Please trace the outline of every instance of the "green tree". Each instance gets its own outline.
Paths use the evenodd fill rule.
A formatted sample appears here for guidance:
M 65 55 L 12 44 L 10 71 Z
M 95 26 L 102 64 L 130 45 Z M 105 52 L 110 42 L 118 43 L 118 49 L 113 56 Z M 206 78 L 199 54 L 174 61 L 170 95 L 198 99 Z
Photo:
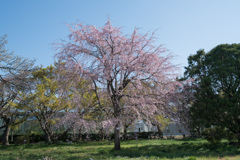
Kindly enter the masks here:
M 158 133 L 159 138 L 163 139 L 163 131 L 166 126 L 171 122 L 171 119 L 167 117 L 166 117 L 163 115 L 155 115 L 153 120 L 154 120 L 152 123 L 153 125 L 157 127 Z
M 190 112 L 195 124 L 202 125 L 206 127 L 216 126 L 228 129 L 230 132 L 234 133 L 240 144 L 240 106 L 239 102 L 240 98 L 240 44 L 222 44 L 212 49 L 210 52 L 206 53 L 202 50 L 198 51 L 197 54 L 189 57 L 189 65 L 190 66 L 186 67 L 185 78 L 194 78 L 195 80 L 194 85 L 198 86 L 197 87 L 195 94 L 196 99 L 193 106 L 191 107 Z
M 66 94 L 60 91 L 60 87 L 57 79 L 58 75 L 57 70 L 52 66 L 51 66 L 44 68 L 40 68 L 32 73 L 34 81 L 31 94 L 25 95 L 26 97 L 24 98 L 29 99 L 30 102 L 28 107 L 32 114 L 32 116 L 36 117 L 46 137 L 47 142 L 51 142 L 55 143 L 56 142 L 58 137 L 57 136 L 56 132 L 59 128 L 55 128 L 57 123 L 63 115 L 65 111 L 69 109 L 71 105 L 68 100 L 71 96 L 71 94 Z M 65 129 L 63 133 L 58 133 L 58 135 L 64 134 L 65 133 L 69 130 L 71 126 L 67 126 L 69 127 Z

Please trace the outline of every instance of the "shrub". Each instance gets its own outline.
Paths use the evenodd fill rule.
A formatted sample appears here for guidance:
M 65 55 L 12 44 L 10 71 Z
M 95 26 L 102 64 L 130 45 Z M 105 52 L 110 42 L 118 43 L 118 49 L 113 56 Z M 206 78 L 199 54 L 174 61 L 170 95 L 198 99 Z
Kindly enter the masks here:
M 32 133 L 29 135 L 30 143 L 36 143 L 42 141 L 46 140 L 45 139 L 44 135 L 42 134 Z
M 196 160 L 196 157 L 190 157 L 186 160 Z
M 224 137 L 225 139 L 227 134 L 226 130 L 220 127 L 213 127 L 211 128 L 206 128 L 203 132 L 203 134 L 209 143 L 210 142 L 212 144 L 219 144 Z
M 227 133 L 227 138 L 230 143 L 235 143 L 237 140 L 237 138 L 234 133 L 230 132 Z
M 128 132 L 127 135 L 127 139 L 130 140 L 135 140 L 137 136 L 138 139 L 151 139 L 151 136 L 155 136 L 155 138 L 158 134 L 154 132 Z
M 29 144 L 30 143 L 30 139 L 29 136 L 25 135 L 26 136 L 17 136 L 16 139 L 15 143 L 16 145 Z

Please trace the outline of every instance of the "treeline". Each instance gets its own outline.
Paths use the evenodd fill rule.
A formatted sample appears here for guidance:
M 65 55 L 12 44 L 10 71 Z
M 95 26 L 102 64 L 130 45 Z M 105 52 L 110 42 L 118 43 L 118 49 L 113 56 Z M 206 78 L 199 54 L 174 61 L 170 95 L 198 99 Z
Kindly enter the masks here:
M 156 47 L 154 34 L 139 34 L 136 28 L 130 36 L 122 34 L 121 28 L 113 27 L 109 20 L 103 28 L 78 24 L 70 28 L 69 41 L 61 43 L 56 46 L 58 51 L 55 56 L 56 62 L 51 66 L 45 68 L 34 66 L 34 62 L 8 52 L 5 47 L 7 41 L 4 35 L 0 40 L 0 92 L 1 96 L 0 105 L 0 117 L 4 124 L 0 128 L 3 129 L 2 142 L 5 146 L 9 144 L 9 132 L 23 122 L 34 117 L 41 129 L 48 143 L 55 143 L 64 136 L 73 131 L 81 135 L 88 133 L 96 133 L 100 135 L 106 135 L 106 133 L 114 133 L 114 150 L 120 150 L 120 135 L 122 131 L 125 136 L 129 127 L 134 124 L 136 120 L 142 120 L 146 123 L 157 127 L 159 136 L 161 137 L 163 128 L 171 121 L 176 121 L 180 122 L 193 133 L 198 136 L 204 135 L 212 135 L 214 142 L 219 142 L 220 132 L 232 136 L 240 142 L 240 110 L 239 106 L 240 90 L 240 44 L 234 44 L 230 45 L 226 44 L 218 46 L 206 53 L 202 49 L 189 57 L 184 77 L 179 79 L 178 68 L 171 63 L 172 56 L 160 45 Z
M 105 135 L 103 135 L 99 133 L 85 133 L 81 134 L 73 133 L 69 133 L 62 136 L 59 138 L 57 143 L 77 143 L 81 142 L 100 141 L 105 141 L 105 140 L 109 141 L 113 141 L 114 139 L 114 133 L 108 133 Z M 30 134 L 15 134 L 11 136 L 11 142 L 18 145 L 25 144 L 36 143 L 40 143 L 46 141 L 46 139 L 43 133 L 32 133 Z M 122 140 L 131 140 L 150 139 L 160 139 L 159 135 L 155 132 L 128 132 L 125 136 L 121 135 L 120 138 Z M 174 139 L 174 136 L 168 136 L 165 138 L 169 138 Z M 48 144 L 52 144 L 53 142 L 49 141 Z
M 5 74 L 1 74 L 1 99 L 0 116 L 2 121 L 0 128 L 3 132 L 1 139 L 3 145 L 9 145 L 10 132 L 13 136 L 14 131 L 25 129 L 27 130 L 31 129 L 30 136 L 37 128 L 36 135 L 42 134 L 47 143 L 56 143 L 71 132 L 76 132 L 80 135 L 88 135 L 93 134 L 99 137 L 109 134 L 113 135 L 115 125 L 118 120 L 119 126 L 117 130 L 122 132 L 124 139 L 127 139 L 127 129 L 132 125 L 140 118 L 140 114 L 133 110 L 136 105 L 132 107 L 128 106 L 126 100 L 121 101 L 120 111 L 121 115 L 120 120 L 114 118 L 114 109 L 111 104 L 111 99 L 108 98 L 107 90 L 97 87 L 97 83 L 83 76 L 82 77 L 73 72 L 65 70 L 68 65 L 64 62 L 57 62 L 53 65 L 45 68 L 34 66 L 34 61 L 19 57 L 10 52 L 4 47 L 7 42 L 5 35 L 1 39 L 1 71 Z M 158 133 L 162 136 L 162 129 L 169 123 L 170 119 L 167 114 L 159 114 L 155 111 L 154 117 L 148 117 L 141 112 L 141 116 L 152 125 L 158 126 Z M 125 93 L 131 95 L 131 92 L 137 92 L 136 88 L 129 87 L 124 90 Z M 30 139 L 25 136 L 17 136 L 17 142 L 21 139 Z M 152 83 L 144 84 L 146 87 Z M 144 108 L 139 111 L 144 112 Z M 43 140 L 41 135 L 39 139 Z

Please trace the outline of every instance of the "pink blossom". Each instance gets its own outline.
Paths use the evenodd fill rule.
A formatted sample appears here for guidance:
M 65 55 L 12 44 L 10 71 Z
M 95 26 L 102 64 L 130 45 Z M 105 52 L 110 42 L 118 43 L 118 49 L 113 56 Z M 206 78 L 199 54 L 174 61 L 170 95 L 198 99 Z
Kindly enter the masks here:
M 115 129 L 115 135 L 119 135 L 117 128 L 119 128 L 123 120 L 130 118 L 134 115 L 137 119 L 152 117 L 156 114 L 161 114 L 170 112 L 171 108 L 169 105 L 169 96 L 175 91 L 175 87 L 179 84 L 174 80 L 176 79 L 178 68 L 171 63 L 172 55 L 161 45 L 157 46 L 155 45 L 156 39 L 153 33 L 140 34 L 136 28 L 130 36 L 122 34 L 121 28 L 113 27 L 109 20 L 104 27 L 98 29 L 94 26 L 85 26 L 81 24 L 69 25 L 71 33 L 69 36 L 69 42 L 58 45 L 58 52 L 55 57 L 66 64 L 64 68 L 69 73 L 73 74 L 79 77 L 83 77 L 91 81 L 95 94 L 99 97 L 98 102 L 99 108 L 105 110 L 105 114 L 104 121 L 102 121 L 103 127 L 109 127 L 111 124 Z M 107 110 L 105 107 L 100 105 L 105 103 L 103 101 L 100 97 L 106 97 L 106 94 L 109 101 Z M 120 149 L 120 143 L 118 144 L 119 137 L 115 136 L 115 149 Z

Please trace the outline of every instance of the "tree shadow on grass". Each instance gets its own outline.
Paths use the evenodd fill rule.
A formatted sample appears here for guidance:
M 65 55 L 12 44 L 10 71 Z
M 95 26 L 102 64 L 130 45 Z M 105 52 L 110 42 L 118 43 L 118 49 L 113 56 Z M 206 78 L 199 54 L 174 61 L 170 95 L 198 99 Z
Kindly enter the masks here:
M 161 144 L 162 140 L 157 143 L 157 141 L 152 144 L 147 144 L 141 143 L 137 144 L 132 141 L 126 143 L 124 142 L 122 146 L 122 150 L 118 151 L 113 150 L 106 142 L 74 144 L 49 145 L 45 144 L 37 145 L 26 145 L 25 147 L 12 145 L 13 146 L 0 147 L 0 150 L 4 149 L 11 150 L 15 150 L 9 158 L 4 159 L 15 158 L 18 156 L 23 157 L 26 159 L 40 159 L 44 156 L 48 156 L 54 159 L 64 160 L 87 159 L 91 158 L 96 159 L 107 159 L 114 158 L 118 156 L 127 158 L 150 157 L 168 158 L 173 159 L 173 158 L 196 157 L 218 157 L 233 156 L 240 155 L 240 148 L 237 147 L 237 145 L 230 145 L 226 142 L 218 145 L 210 145 L 209 143 L 201 141 L 184 141 L 176 143 L 171 141 L 167 141 Z M 32 153 L 24 149 L 35 149 L 40 149 L 35 151 L 37 152 Z M 2 155 L 0 159 L 2 158 L 8 155 Z M 15 152 L 23 152 L 21 154 Z M 99 147 L 94 148 L 96 145 Z M 112 146 L 112 142 L 110 145 Z
M 195 157 L 217 157 L 232 156 L 239 155 L 240 153 L 240 149 L 236 146 L 231 146 L 226 143 L 222 143 L 218 145 L 213 146 L 207 143 L 192 143 L 184 142 L 186 143 L 177 144 L 147 145 L 143 146 L 126 148 L 122 148 L 122 150 L 118 151 L 111 150 L 107 153 L 102 151 L 99 151 L 98 155 L 104 155 L 109 158 L 118 156 L 125 157 L 133 158 L 142 157 L 151 157 L 151 156 L 155 157 L 176 158 L 181 158 L 194 156 Z
M 57 147 L 61 148 L 70 147 L 79 147 L 96 146 L 109 145 L 113 145 L 113 142 L 109 141 L 103 142 L 83 142 L 68 144 L 67 142 L 58 144 L 49 144 L 45 143 L 37 144 L 39 143 L 33 144 L 35 143 L 31 144 L 21 145 L 10 145 L 6 146 L 0 145 L 0 150 L 5 150 L 5 149 L 7 150 L 12 148 L 13 149 L 19 148 L 22 149 L 22 148 L 29 149 L 47 148 Z
M 173 140 L 180 141 L 185 141 L 183 142 L 190 141 L 202 141 L 204 139 L 202 138 L 194 138 L 186 137 L 188 138 L 175 139 Z

